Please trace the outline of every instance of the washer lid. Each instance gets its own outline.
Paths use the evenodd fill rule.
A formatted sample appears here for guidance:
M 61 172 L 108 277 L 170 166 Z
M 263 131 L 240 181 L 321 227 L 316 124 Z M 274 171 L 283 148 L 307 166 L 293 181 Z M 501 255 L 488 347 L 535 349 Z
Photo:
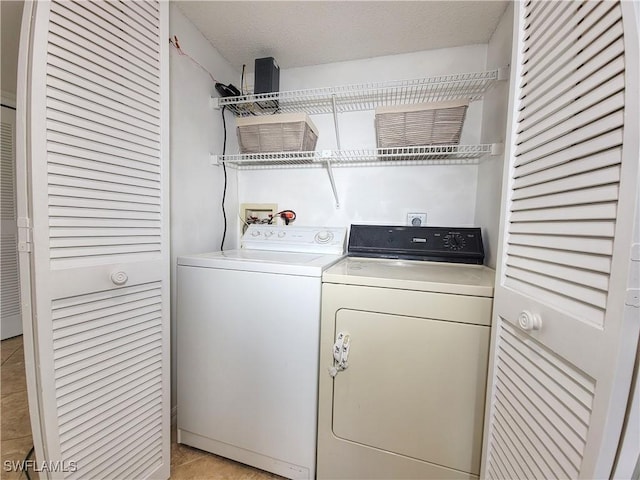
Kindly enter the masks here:
M 320 277 L 324 269 L 341 259 L 344 255 L 329 255 L 314 253 L 299 253 L 242 249 L 238 249 L 183 256 L 178 257 L 177 265 L 208 268 L 294 275 Z
M 418 261 L 362 258 L 356 257 L 348 257 L 326 270 L 323 275 L 323 282 L 350 285 L 356 285 L 466 295 L 489 297 L 493 297 L 495 271 L 485 266 Z

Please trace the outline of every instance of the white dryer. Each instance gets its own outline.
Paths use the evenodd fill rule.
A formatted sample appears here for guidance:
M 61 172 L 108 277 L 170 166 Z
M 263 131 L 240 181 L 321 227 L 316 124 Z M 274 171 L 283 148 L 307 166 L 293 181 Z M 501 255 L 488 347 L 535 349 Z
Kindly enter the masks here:
M 319 397 L 318 456 L 317 474 L 319 479 L 423 479 L 476 478 L 479 474 L 494 281 L 494 271 L 481 265 L 483 256 L 480 230 L 424 227 L 386 227 L 353 225 L 349 242 L 349 256 L 323 273 Z
M 186 444 L 290 478 L 314 478 L 316 455 L 317 390 L 321 281 L 322 271 L 343 257 L 346 229 L 305 227 L 252 225 L 243 236 L 243 249 L 186 256 L 178 258 L 177 338 L 178 442 Z

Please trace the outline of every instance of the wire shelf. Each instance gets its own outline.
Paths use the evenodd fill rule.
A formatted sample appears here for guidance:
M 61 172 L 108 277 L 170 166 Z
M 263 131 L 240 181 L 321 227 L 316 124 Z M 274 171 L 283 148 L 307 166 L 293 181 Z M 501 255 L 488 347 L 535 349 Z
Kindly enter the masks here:
M 253 154 L 240 154 L 218 157 L 218 162 L 241 170 L 258 169 L 305 168 L 325 167 L 329 164 L 334 167 L 435 165 L 464 165 L 477 164 L 482 157 L 491 154 L 495 151 L 495 144 L 482 144 L 478 145 L 436 145 L 394 148 L 345 150 L 328 150 L 313 152 L 280 152 Z
M 480 99 L 490 87 L 499 77 L 499 70 L 492 71 L 449 75 L 409 80 L 360 84 L 321 88 L 218 98 L 218 106 L 225 107 L 238 116 L 260 115 L 277 113 L 300 112 L 311 114 L 334 113 L 334 104 L 337 112 L 371 110 L 377 107 L 440 101 L 467 98 L 471 101 Z

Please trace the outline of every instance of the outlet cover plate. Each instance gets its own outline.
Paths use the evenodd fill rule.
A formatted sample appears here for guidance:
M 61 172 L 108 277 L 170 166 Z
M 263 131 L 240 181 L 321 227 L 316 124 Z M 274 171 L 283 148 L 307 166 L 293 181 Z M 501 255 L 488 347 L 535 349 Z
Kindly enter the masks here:
M 410 226 L 426 226 L 427 218 L 427 214 L 425 213 L 408 213 L 407 216 L 407 225 Z

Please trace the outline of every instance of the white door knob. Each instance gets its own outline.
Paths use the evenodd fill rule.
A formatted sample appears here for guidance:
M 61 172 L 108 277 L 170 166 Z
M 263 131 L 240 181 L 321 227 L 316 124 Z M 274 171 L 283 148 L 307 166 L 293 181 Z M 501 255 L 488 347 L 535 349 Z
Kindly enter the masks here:
M 518 318 L 518 323 L 520 327 L 524 330 L 529 331 L 540 330 L 542 322 L 540 317 L 538 314 L 534 314 L 524 309 L 520 314 Z
M 111 275 L 111 280 L 115 285 L 119 286 L 123 285 L 128 281 L 128 277 L 126 273 L 121 271 L 119 272 L 113 272 Z

